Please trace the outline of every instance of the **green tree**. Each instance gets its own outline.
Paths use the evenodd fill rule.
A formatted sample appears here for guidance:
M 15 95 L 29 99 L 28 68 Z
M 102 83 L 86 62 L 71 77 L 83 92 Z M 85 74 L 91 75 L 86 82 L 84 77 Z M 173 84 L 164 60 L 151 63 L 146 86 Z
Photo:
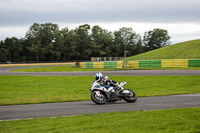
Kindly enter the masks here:
M 115 38 L 114 39 L 114 45 L 113 49 L 115 54 L 116 52 L 115 56 L 124 56 L 124 52 L 127 51 L 127 56 L 130 56 L 135 54 L 134 52 L 136 48 L 136 44 L 139 43 L 140 35 L 136 34 L 135 31 L 134 32 L 132 28 L 128 28 L 124 27 L 120 29 L 118 30 L 120 31 L 115 31 L 114 34 Z
M 74 60 L 76 59 L 81 55 L 76 51 L 77 47 L 77 39 L 76 41 L 77 37 L 76 32 L 74 30 L 70 30 L 69 32 L 68 28 L 64 28 L 60 31 L 61 41 L 61 48 L 60 50 L 62 54 L 62 59 L 66 61 L 67 60 Z
M 34 23 L 30 28 L 26 34 L 26 39 L 27 39 L 29 44 L 31 45 L 29 49 L 35 56 L 38 63 L 40 59 L 45 60 L 50 60 L 59 59 L 61 55 L 60 51 L 58 51 L 59 47 L 58 41 L 59 37 L 59 28 L 57 24 L 48 23 L 42 24 Z
M 0 62 L 6 62 L 7 60 L 7 55 L 6 52 L 7 54 L 6 48 L 3 41 L 0 41 Z
M 79 53 L 79 57 L 78 55 L 77 59 L 82 60 L 89 60 L 92 53 L 91 42 L 92 44 L 91 39 L 89 35 L 90 25 L 86 24 L 85 24 L 83 25 L 82 25 L 75 29 L 76 37 L 76 45 L 77 43 L 76 51 Z
M 28 39 L 22 38 L 18 41 L 20 41 L 22 52 L 21 50 L 20 57 L 20 61 L 24 62 L 29 61 L 33 61 L 33 59 L 31 53 L 29 49 L 30 46 L 27 40 Z
M 11 38 L 6 38 L 4 42 L 4 48 L 6 49 L 5 53 L 7 56 L 9 61 L 11 62 L 15 62 L 17 58 L 18 59 L 19 59 L 19 55 L 22 49 L 20 42 L 17 38 L 13 37 Z
M 110 56 L 111 50 L 110 48 L 112 45 L 111 46 L 112 42 L 112 37 L 111 32 L 107 31 L 108 30 L 103 29 L 97 25 L 92 28 L 91 38 L 92 42 L 92 54 L 91 56 L 95 57 Z
M 133 55 L 136 55 L 144 52 L 144 49 L 145 51 L 143 44 L 142 46 L 142 41 L 140 36 L 139 35 L 138 40 L 136 44 L 136 49 L 134 51 Z
M 42 34 L 41 39 L 42 44 L 45 49 L 45 53 L 44 57 L 45 56 L 44 60 L 51 61 L 55 60 L 59 60 L 61 58 L 60 45 L 60 35 L 59 28 L 57 24 L 47 23 L 43 24 L 41 24 L 42 31 L 41 29 Z
M 26 34 L 26 38 L 29 44 L 30 44 L 30 48 L 29 46 L 30 51 L 34 54 L 37 62 L 39 62 L 40 58 L 40 54 L 44 53 L 43 52 L 43 49 L 40 38 L 41 34 L 40 24 L 36 23 L 34 23 L 29 29 Z
M 165 46 L 170 45 L 171 42 L 169 41 L 170 37 L 168 34 L 168 31 L 163 29 L 155 28 L 155 29 L 151 31 L 145 32 L 143 40 L 143 43 L 145 47 L 145 51 L 148 51 L 160 48 Z

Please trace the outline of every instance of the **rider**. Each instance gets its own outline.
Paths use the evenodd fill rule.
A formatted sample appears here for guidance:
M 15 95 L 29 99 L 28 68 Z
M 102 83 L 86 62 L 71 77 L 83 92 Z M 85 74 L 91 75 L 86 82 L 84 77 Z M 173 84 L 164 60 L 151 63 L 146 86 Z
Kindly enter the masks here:
M 116 81 L 112 80 L 111 80 L 106 76 L 104 77 L 102 73 L 98 72 L 99 73 L 96 73 L 95 77 L 96 81 L 102 85 L 107 86 L 114 86 L 114 88 L 118 88 L 116 87 L 118 86 Z

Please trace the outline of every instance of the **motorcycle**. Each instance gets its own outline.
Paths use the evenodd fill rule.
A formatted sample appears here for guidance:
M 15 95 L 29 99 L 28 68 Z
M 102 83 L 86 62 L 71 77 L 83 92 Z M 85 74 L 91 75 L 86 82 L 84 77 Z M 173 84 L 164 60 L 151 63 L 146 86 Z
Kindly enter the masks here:
M 121 101 L 122 99 L 129 103 L 132 103 L 136 101 L 137 100 L 137 96 L 135 92 L 129 89 L 124 89 L 123 86 L 127 84 L 127 82 L 123 82 L 119 83 L 113 80 L 112 81 L 116 83 L 117 86 L 103 86 L 98 83 L 99 82 L 93 81 L 89 90 L 90 90 L 91 94 L 91 99 L 94 103 L 99 104 L 105 104 L 107 102 L 111 102 L 113 103 L 117 101 Z

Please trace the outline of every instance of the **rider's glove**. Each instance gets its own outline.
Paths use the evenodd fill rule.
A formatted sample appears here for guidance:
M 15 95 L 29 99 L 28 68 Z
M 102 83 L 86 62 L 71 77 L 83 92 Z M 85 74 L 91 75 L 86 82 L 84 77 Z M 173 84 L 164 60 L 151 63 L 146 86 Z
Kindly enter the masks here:
M 110 80 L 107 75 L 106 77 L 105 75 L 105 78 L 103 78 L 107 81 L 109 81 Z

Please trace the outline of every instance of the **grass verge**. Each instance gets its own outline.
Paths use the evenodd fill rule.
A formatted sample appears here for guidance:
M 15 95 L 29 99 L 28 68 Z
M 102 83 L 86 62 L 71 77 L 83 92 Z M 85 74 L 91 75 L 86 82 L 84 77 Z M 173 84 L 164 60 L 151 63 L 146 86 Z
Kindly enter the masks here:
M 22 104 L 35 103 L 54 102 L 73 101 L 90 100 L 90 94 L 89 90 L 91 82 L 94 80 L 94 76 L 74 76 L 70 77 L 66 76 L 65 77 L 57 76 L 56 77 L 50 76 L 16 76 L 0 75 L 0 105 Z M 139 97 L 150 96 L 157 96 L 178 94 L 195 93 L 200 93 L 200 76 L 110 76 L 110 79 L 113 79 L 119 82 L 125 81 L 128 82 L 125 88 L 133 89 Z
M 14 67 L 29 66 L 46 66 L 51 65 L 49 66 L 54 65 L 73 65 L 73 67 L 75 63 L 73 62 L 67 62 L 63 63 L 65 62 L 62 62 L 58 63 L 33 63 L 19 64 L 0 64 L 0 67 Z
M 0 121 L 0 133 L 10 133 L 14 132 L 17 133 L 30 132 L 34 133 L 43 132 L 63 132 L 78 133 L 82 132 L 93 133 L 104 132 L 109 133 L 118 132 L 129 133 L 127 132 L 146 133 L 153 133 L 157 132 L 168 133 L 183 133 L 190 132 L 195 133 L 200 132 L 200 122 L 199 124 L 200 116 L 200 107 L 194 108 L 172 109 L 167 110 L 145 111 L 123 112 L 118 112 L 101 114 L 87 115 L 72 116 L 64 117 L 46 118 L 32 119 L 23 120 L 7 121 Z
M 56 66 L 54 67 L 47 67 L 43 68 L 45 67 L 37 68 L 28 68 L 20 69 L 10 70 L 10 72 L 60 72 L 75 71 L 103 71 L 114 70 L 118 70 L 116 69 L 97 69 L 81 68 L 76 68 L 73 66 Z
M 10 70 L 10 72 L 60 72 L 75 71 L 105 71 L 120 70 L 200 70 L 200 67 L 196 67 L 182 68 L 119 68 L 103 69 L 96 69 L 80 68 L 76 68 L 73 66 L 57 66 L 55 67 L 49 67 L 33 68 L 28 68 L 20 69 Z

